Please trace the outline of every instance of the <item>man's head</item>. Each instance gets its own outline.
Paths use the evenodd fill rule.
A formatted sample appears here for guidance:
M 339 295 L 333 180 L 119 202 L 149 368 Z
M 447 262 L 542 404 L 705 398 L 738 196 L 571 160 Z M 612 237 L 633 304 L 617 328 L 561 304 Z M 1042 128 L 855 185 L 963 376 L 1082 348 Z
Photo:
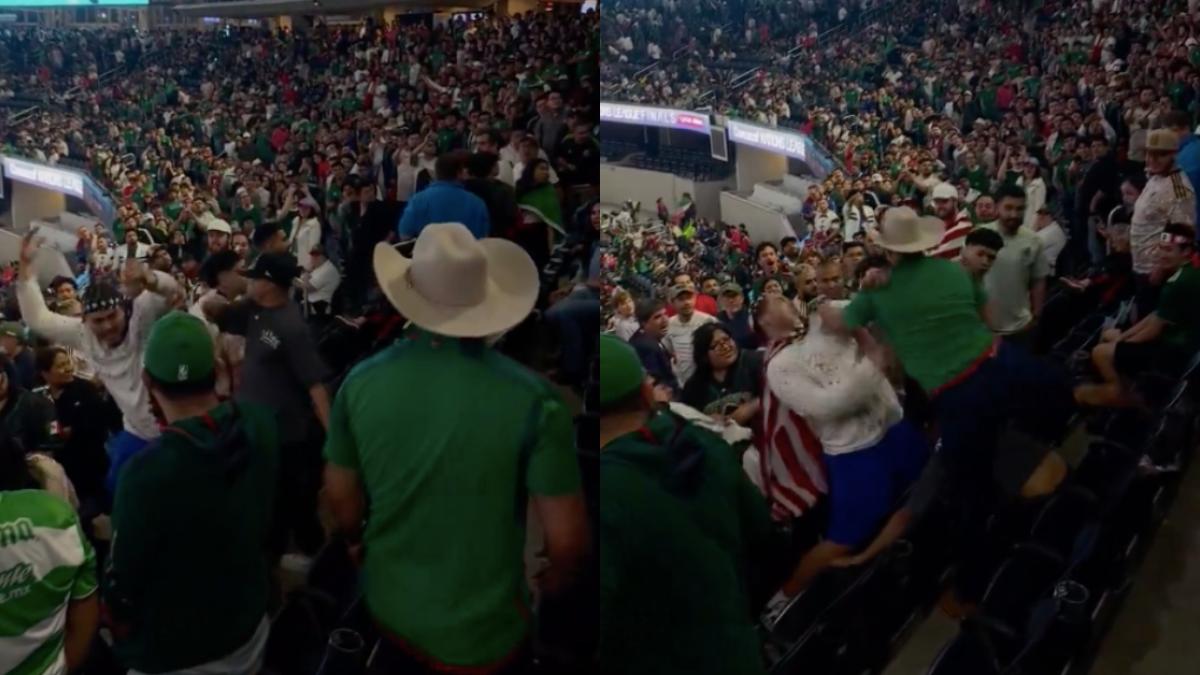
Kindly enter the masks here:
M 1162 126 L 1166 129 L 1171 131 L 1179 138 L 1184 138 L 1191 132 L 1191 123 L 1187 113 L 1177 110 L 1173 110 L 1163 115 L 1160 121 Z
M 685 286 L 676 286 L 671 289 L 670 298 L 673 307 L 680 318 L 684 320 L 688 320 L 694 315 L 696 294 L 692 288 Z
M 243 232 L 240 231 L 233 234 L 231 238 L 230 249 L 235 252 L 240 260 L 245 260 L 250 250 L 250 238 Z
M 779 262 L 778 253 L 775 245 L 768 242 L 762 242 L 755 248 L 756 260 L 761 270 L 768 275 L 773 275 L 778 272 Z
M 471 155 L 468 161 L 468 173 L 471 178 L 480 179 L 486 179 L 495 177 L 498 173 L 498 155 L 492 153 L 480 151 Z
M 800 251 L 797 238 L 793 236 L 788 236 L 781 239 L 781 244 L 783 256 L 789 259 L 794 259 L 798 256 Z
M 1160 270 L 1167 273 L 1172 273 L 1187 264 L 1196 251 L 1195 236 L 1195 228 L 1185 224 L 1169 223 L 1163 229 L 1157 249 L 1158 258 L 1157 263 Z
M 16 355 L 25 348 L 26 330 L 19 322 L 11 321 L 0 322 L 0 346 L 7 355 L 11 357 Z
M 469 177 L 468 168 L 470 156 L 465 151 L 457 150 L 442 154 L 436 160 L 434 169 L 437 180 L 442 181 L 464 181 Z
M 254 228 L 252 238 L 254 246 L 261 254 L 272 253 L 283 253 L 287 251 L 288 245 L 286 234 L 278 224 L 273 222 L 267 222 Z
M 867 252 L 865 244 L 859 241 L 852 241 L 843 244 L 843 255 L 842 259 L 844 275 L 848 278 L 853 278 L 859 265 L 867 256 Z
M 299 276 L 300 270 L 295 258 L 287 252 L 264 252 L 259 255 L 251 266 L 241 273 L 249 280 L 247 287 L 247 296 L 258 305 L 264 307 L 277 307 L 287 303 L 289 291 L 295 278 Z
M 77 294 L 77 286 L 75 280 L 69 277 L 60 275 L 54 278 L 51 282 L 49 288 L 54 295 L 56 300 L 60 302 L 66 302 L 76 298 Z
M 232 229 L 228 222 L 220 219 L 214 219 L 209 222 L 207 229 L 207 248 L 210 253 L 226 250 L 229 246 Z
M 845 298 L 846 290 L 842 265 L 840 260 L 829 259 L 823 262 L 817 270 L 817 283 L 819 295 L 831 300 L 840 300 Z
M 1167 129 L 1158 129 L 1148 133 L 1146 145 L 1146 169 L 1151 174 L 1165 175 L 1174 169 L 1176 155 L 1179 143 L 1179 136 Z
M 707 275 L 702 278 L 701 285 L 701 292 L 711 297 L 715 298 L 718 294 L 720 287 L 719 279 L 712 275 Z
M 719 302 L 721 310 L 730 315 L 740 312 L 744 305 L 744 296 L 742 288 L 735 282 L 730 281 L 723 285 L 720 289 Z
M 143 361 L 143 380 L 151 394 L 170 419 L 171 409 L 181 401 L 198 396 L 212 395 L 215 381 L 215 357 L 212 337 L 201 319 L 181 311 L 172 311 L 156 321 L 147 337 Z
M 119 288 L 109 280 L 92 280 L 83 294 L 83 322 L 101 344 L 111 349 L 117 347 L 124 339 L 127 326 L 124 298 Z
M 754 310 L 754 321 L 769 340 L 776 340 L 785 338 L 794 334 L 800 324 L 800 318 L 792 302 L 785 297 L 774 295 L 765 295 L 756 302 Z
M 979 196 L 974 203 L 974 207 L 977 220 L 982 223 L 988 223 L 996 220 L 998 216 L 995 199 L 990 195 L 983 194 Z
M 494 155 L 498 155 L 502 144 L 499 135 L 494 131 L 482 131 L 476 135 L 476 145 L 475 149 L 476 153 L 482 153 Z
M 636 310 L 636 317 L 643 331 L 649 336 L 655 339 L 660 339 L 665 336 L 669 319 L 667 315 L 664 302 L 657 298 L 647 298 L 638 302 Z
M 1053 212 L 1048 208 L 1044 206 L 1038 209 L 1035 219 L 1034 226 L 1035 231 L 1039 231 L 1048 227 L 1054 223 Z
M 1146 182 L 1145 175 L 1138 173 L 1127 176 L 1122 182 L 1120 188 L 1123 205 L 1132 209 L 1145 186 Z
M 996 196 L 999 221 L 1001 227 L 1010 234 L 1015 233 L 1020 227 L 1024 218 L 1026 196 L 1023 188 L 1010 184 L 1006 184 L 999 189 Z
M 600 373 L 599 400 L 602 418 L 614 414 L 648 411 L 653 407 L 653 390 L 636 351 L 629 344 L 614 336 L 604 335 L 599 339 Z
M 998 253 L 1004 244 L 1003 239 L 996 231 L 984 228 L 973 230 L 966 238 L 961 256 L 961 263 L 972 277 L 981 278 L 988 272 L 994 263 Z
M 952 184 L 943 182 L 934 186 L 931 194 L 935 215 L 945 220 L 955 217 L 958 209 L 957 205 L 958 195 L 957 190 Z
M 228 299 L 233 299 L 245 291 L 247 281 L 236 271 L 241 259 L 233 250 L 226 250 L 210 255 L 201 266 L 200 275 L 206 286 L 211 289 L 215 289 Z
M 695 284 L 690 274 L 685 272 L 681 272 L 676 274 L 675 274 L 672 280 L 672 287 L 679 287 L 677 286 L 687 287 L 695 290 Z

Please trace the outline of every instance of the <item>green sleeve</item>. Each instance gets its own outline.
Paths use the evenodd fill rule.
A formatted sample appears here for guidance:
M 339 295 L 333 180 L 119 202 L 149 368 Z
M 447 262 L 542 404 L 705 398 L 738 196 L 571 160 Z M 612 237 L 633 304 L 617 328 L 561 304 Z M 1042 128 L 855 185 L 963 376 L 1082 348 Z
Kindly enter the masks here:
M 326 460 L 333 464 L 346 469 L 359 470 L 359 461 L 356 445 L 350 424 L 347 400 L 349 396 L 350 383 L 344 383 L 336 396 L 330 413 L 329 426 L 324 447 L 324 456 Z
M 976 307 L 983 307 L 988 301 L 987 293 L 983 283 L 980 280 L 972 279 L 972 285 L 974 293 L 974 299 Z
M 83 532 L 80 524 L 76 522 L 73 529 L 82 546 L 84 558 L 78 569 L 70 591 L 70 600 L 81 600 L 95 593 L 98 587 L 95 555 L 93 547 Z
M 843 311 L 843 320 L 848 328 L 853 329 L 864 327 L 875 319 L 875 310 L 872 293 L 868 291 L 858 294 Z
M 576 493 L 580 490 L 580 480 L 578 464 L 575 453 L 572 418 L 564 403 L 558 397 L 545 397 L 538 405 L 539 409 L 536 413 L 535 437 L 525 475 L 526 483 L 531 493 L 546 496 L 558 496 Z
M 112 517 L 112 539 L 103 586 L 104 599 L 118 622 L 126 622 L 132 618 L 145 590 L 141 583 L 146 577 L 146 569 L 158 564 L 155 527 L 157 520 L 154 516 L 162 507 L 154 492 L 154 480 L 150 477 L 146 477 L 138 460 L 144 458 L 144 454 L 133 459 L 122 472 L 115 496 Z

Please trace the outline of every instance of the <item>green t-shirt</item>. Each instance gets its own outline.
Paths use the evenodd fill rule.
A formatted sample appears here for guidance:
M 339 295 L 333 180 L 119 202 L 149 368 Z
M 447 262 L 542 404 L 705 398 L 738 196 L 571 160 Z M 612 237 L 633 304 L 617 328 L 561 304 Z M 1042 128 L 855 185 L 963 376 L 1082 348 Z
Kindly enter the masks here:
M 884 287 L 860 292 L 845 309 L 844 318 L 849 327 L 858 328 L 874 322 L 880 327 L 906 370 L 927 392 L 937 389 L 959 375 L 984 354 L 995 338 L 980 315 L 980 309 L 986 301 L 986 296 L 957 263 L 933 257 L 906 257 L 893 268 L 889 283 Z
M 982 193 L 986 193 L 990 192 L 990 178 L 986 169 L 983 165 L 978 165 L 973 169 L 963 169 L 961 175 L 967 179 L 969 185 L 974 189 Z
M 1186 264 L 1172 276 L 1164 285 L 1158 306 L 1155 311 L 1159 318 L 1168 323 L 1161 337 L 1164 344 L 1190 353 L 1200 347 L 1200 311 L 1196 311 L 1200 304 L 1200 270 Z
M 619 437 L 604 447 L 600 461 L 599 553 L 601 581 L 600 672 L 638 675 L 757 675 L 764 672 L 746 588 L 746 563 L 755 553 L 770 549 L 772 530 L 765 500 L 745 476 L 734 450 L 716 435 L 684 422 L 677 447 L 693 447 L 704 459 L 694 464 L 699 475 L 692 478 L 678 471 L 678 461 L 663 447 L 682 421 L 666 412 L 649 419 L 644 428 L 659 442 L 654 444 L 638 432 Z
M 120 474 L 112 513 L 113 537 L 103 594 L 116 622 L 129 630 L 113 646 L 124 665 L 145 672 L 174 671 L 220 659 L 248 642 L 266 614 L 271 581 L 267 549 L 277 478 L 279 432 L 272 410 L 246 401 L 236 405 L 237 422 L 232 403 L 222 403 L 207 414 L 220 436 L 199 416 L 178 421 L 157 440 L 126 463 Z M 232 436 L 232 444 L 223 448 L 218 439 Z M 234 427 L 241 431 L 236 435 L 225 433 Z
M 93 594 L 97 588 L 94 551 L 82 531 L 75 511 L 63 500 L 42 490 L 18 490 L 0 492 L 0 578 L 0 670 L 9 675 L 39 675 L 49 672 L 66 672 L 63 640 L 67 602 L 81 600 Z
M 530 628 L 523 558 L 525 538 L 524 493 L 555 497 L 579 492 L 580 484 L 570 413 L 559 396 L 544 380 L 479 342 L 435 336 L 414 329 L 403 339 L 355 368 L 341 387 L 333 405 L 324 454 L 330 463 L 356 471 L 362 479 L 371 508 L 365 531 L 364 589 L 370 613 L 383 628 L 442 664 L 462 666 L 490 665 L 506 657 L 526 639 Z M 396 387 L 399 382 L 421 383 L 411 387 Z
M 251 208 L 246 209 L 239 205 L 232 212 L 233 221 L 235 225 L 235 229 L 240 229 L 241 225 L 247 220 L 252 221 L 255 227 L 263 224 L 263 216 L 261 210 L 257 204 L 252 204 Z

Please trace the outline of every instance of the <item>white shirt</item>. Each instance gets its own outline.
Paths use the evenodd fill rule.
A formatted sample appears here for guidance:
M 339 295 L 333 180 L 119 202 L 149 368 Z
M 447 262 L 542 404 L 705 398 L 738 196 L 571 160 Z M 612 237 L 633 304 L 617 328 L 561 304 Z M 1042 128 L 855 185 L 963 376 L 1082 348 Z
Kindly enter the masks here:
M 311 258 L 310 253 L 313 247 L 320 243 L 321 237 L 321 227 L 319 221 L 312 217 L 302 221 L 298 215 L 294 220 L 293 231 L 292 252 L 305 270 L 309 270 L 311 265 Z
M 1168 174 L 1149 176 L 1145 187 L 1135 203 L 1130 230 L 1130 240 L 1133 257 L 1133 271 L 1139 274 L 1149 274 L 1155 267 L 1155 253 L 1162 231 L 1167 223 L 1196 224 L 1196 208 L 1193 187 L 1185 174 L 1177 169 Z
M 675 356 L 674 369 L 681 388 L 695 371 L 695 366 L 693 350 L 693 339 L 695 330 L 701 326 L 716 321 L 715 317 L 699 311 L 694 311 L 693 316 L 685 324 L 679 315 L 670 317 L 663 343 Z
M 813 431 L 820 439 L 825 453 L 832 455 L 844 454 L 872 447 L 881 440 L 890 427 L 902 419 L 903 412 L 894 389 L 871 359 L 860 355 L 854 341 L 820 330 L 820 317 L 814 317 L 807 336 L 779 352 L 768 364 L 766 378 L 771 391 L 779 400 L 808 421 Z
M 1016 183 L 1025 189 L 1026 195 L 1026 201 L 1023 225 L 1032 230 L 1035 224 L 1038 211 L 1045 205 L 1047 189 L 1044 180 L 1039 176 L 1030 181 L 1026 181 L 1025 177 L 1021 176 Z
M 115 248 L 115 260 L 117 265 L 121 266 L 125 264 L 128 258 L 128 252 L 129 248 L 127 244 L 123 244 Z M 144 261 L 149 255 L 149 247 L 145 244 L 139 241 L 136 245 L 134 255 L 135 259 Z
M 340 273 L 332 262 L 327 259 L 306 275 L 308 283 L 313 286 L 316 290 L 307 291 L 306 298 L 309 303 L 324 302 L 330 302 L 341 281 Z
M 133 300 L 126 337 L 117 347 L 111 349 L 98 341 L 90 329 L 86 328 L 81 319 L 52 313 L 47 307 L 36 278 L 17 283 L 17 297 L 24 320 L 34 333 L 52 342 L 81 351 L 94 367 L 97 376 L 122 412 L 125 430 L 144 440 L 152 440 L 161 434 L 151 409 L 149 394 L 142 380 L 142 359 L 146 339 L 154 322 L 171 309 L 166 297 L 181 291 L 171 275 L 154 271 L 159 292 L 144 291 Z
M 1034 233 L 1042 242 L 1042 251 L 1045 258 L 1051 275 L 1055 274 L 1056 262 L 1067 242 L 1067 236 L 1062 227 L 1057 222 L 1053 222 L 1044 228 Z

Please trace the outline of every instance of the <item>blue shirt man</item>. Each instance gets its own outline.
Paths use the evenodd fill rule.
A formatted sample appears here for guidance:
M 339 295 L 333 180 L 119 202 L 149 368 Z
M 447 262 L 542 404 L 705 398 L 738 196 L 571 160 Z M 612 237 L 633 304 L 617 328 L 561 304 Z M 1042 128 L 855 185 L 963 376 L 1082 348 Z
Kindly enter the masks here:
M 436 180 L 412 197 L 405 208 L 398 225 L 398 234 L 401 239 L 415 239 L 424 227 L 432 223 L 457 222 L 464 224 L 479 240 L 490 235 L 490 219 L 486 204 L 477 196 L 468 191 L 461 183 L 466 178 L 469 155 L 463 151 L 454 151 L 440 155 L 435 164 Z
M 1200 214 L 1200 172 L 1200 136 L 1191 133 L 1190 119 L 1187 114 L 1180 111 L 1171 111 L 1164 118 L 1163 125 L 1175 132 L 1181 138 L 1175 161 L 1180 170 L 1187 176 L 1196 193 L 1197 214 Z M 1200 241 L 1200 233 L 1197 240 Z

